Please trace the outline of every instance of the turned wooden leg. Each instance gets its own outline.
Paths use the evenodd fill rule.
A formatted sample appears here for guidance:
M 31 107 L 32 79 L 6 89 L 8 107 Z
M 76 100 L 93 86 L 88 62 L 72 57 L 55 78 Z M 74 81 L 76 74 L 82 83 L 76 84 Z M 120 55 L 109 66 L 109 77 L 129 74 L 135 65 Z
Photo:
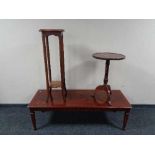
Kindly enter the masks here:
M 122 129 L 125 130 L 126 128 L 126 126 L 127 124 L 130 111 L 130 110 L 126 111 L 125 110 L 124 116 L 123 125 Z
M 31 121 L 32 121 L 33 129 L 36 130 L 36 128 L 37 130 L 36 125 L 35 113 L 36 112 L 30 109 Z
M 108 97 L 108 103 L 111 107 L 112 104 L 111 103 L 111 93 L 112 93 L 110 85 L 106 85 L 108 84 L 108 76 L 109 72 L 110 60 L 106 60 L 105 69 L 104 82 L 104 86 L 106 86 L 107 93 Z

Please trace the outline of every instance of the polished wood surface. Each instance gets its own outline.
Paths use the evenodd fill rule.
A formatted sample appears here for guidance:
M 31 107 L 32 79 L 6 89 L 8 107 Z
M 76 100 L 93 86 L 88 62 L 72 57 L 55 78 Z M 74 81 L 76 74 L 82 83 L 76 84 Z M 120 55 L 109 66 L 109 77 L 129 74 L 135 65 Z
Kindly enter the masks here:
M 111 53 L 97 53 L 93 54 L 93 57 L 97 59 L 106 60 L 105 70 L 105 74 L 103 82 L 103 85 L 101 85 L 94 90 L 66 90 L 65 77 L 64 53 L 63 33 L 65 31 L 62 29 L 40 29 L 39 31 L 41 32 L 42 36 L 43 49 L 45 69 L 46 83 L 46 90 L 38 90 L 37 92 L 28 106 L 30 112 L 33 128 L 35 130 L 37 129 L 36 124 L 35 111 L 39 111 L 62 110 L 99 110 L 106 111 L 104 110 L 111 111 L 124 111 L 124 118 L 123 125 L 122 129 L 125 129 L 127 124 L 129 114 L 131 107 L 130 103 L 128 101 L 120 90 L 112 90 L 112 92 L 109 84 L 108 86 L 108 76 L 109 70 L 110 60 L 120 60 L 125 59 L 125 56 L 121 54 Z M 52 35 L 58 37 L 59 43 L 59 50 L 60 66 L 61 80 L 59 81 L 52 81 L 51 68 L 50 52 L 49 45 L 49 36 L 51 36 Z M 103 91 L 106 92 L 107 98 L 101 95 L 103 95 Z M 103 103 L 101 102 L 97 102 L 97 99 L 104 101 Z M 57 88 L 60 87 L 60 90 L 56 90 L 52 88 Z M 95 90 L 96 92 L 96 98 L 95 95 Z
M 112 94 L 111 90 L 110 85 L 100 85 L 96 87 L 94 94 L 94 98 L 97 103 L 102 103 L 103 104 L 107 102 L 110 107 L 112 105 L 111 100 L 111 94 Z
M 124 111 L 124 119 L 122 129 L 125 130 L 127 123 L 130 110 L 132 108 L 130 104 L 126 98 L 120 90 L 112 90 L 112 94 L 111 98 L 112 106 L 109 106 L 108 103 L 100 104 L 95 101 L 93 96 L 94 94 L 94 90 L 68 90 L 68 92 L 65 103 L 63 102 L 63 98 L 61 94 L 61 90 L 54 90 L 53 93 L 53 102 L 49 101 L 50 102 L 46 102 L 47 91 L 45 90 L 38 90 L 37 92 L 28 106 L 28 107 L 30 110 L 31 117 L 33 128 L 34 130 L 38 129 L 36 128 L 36 124 L 35 111 L 42 111 L 61 110 L 93 110 L 112 111 Z
M 63 99 L 61 95 L 61 91 L 59 90 L 53 90 L 53 102 L 46 102 L 46 90 L 38 90 L 31 102 L 28 106 L 30 108 L 43 109 L 41 108 L 54 109 L 75 108 L 95 109 L 116 109 L 116 108 L 120 110 L 126 109 L 130 109 L 131 107 L 131 106 L 125 97 L 120 90 L 114 90 L 113 89 L 111 98 L 112 104 L 112 106 L 107 106 L 109 105 L 105 103 L 103 104 L 99 104 L 95 102 L 93 98 L 94 90 L 68 90 L 68 94 L 66 98 L 66 103 L 63 102 Z
M 43 32 L 64 32 L 64 29 L 41 29 L 38 31 Z
M 94 58 L 104 60 L 120 60 L 125 59 L 125 56 L 121 54 L 116 53 L 104 52 L 102 53 L 96 53 L 92 55 Z

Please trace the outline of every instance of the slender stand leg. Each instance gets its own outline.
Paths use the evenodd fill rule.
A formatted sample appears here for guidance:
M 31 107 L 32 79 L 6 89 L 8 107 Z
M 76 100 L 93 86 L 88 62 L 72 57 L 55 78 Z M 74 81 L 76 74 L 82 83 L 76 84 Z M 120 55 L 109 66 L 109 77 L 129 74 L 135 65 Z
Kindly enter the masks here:
M 47 97 L 46 101 L 48 102 L 49 96 L 52 102 L 52 100 L 51 89 L 49 85 L 49 77 L 50 79 L 51 81 L 51 76 L 49 76 L 49 69 L 50 63 L 48 59 L 49 55 L 47 54 L 49 54 L 47 50 L 49 50 L 47 46 L 48 44 L 48 39 L 43 33 L 42 36 L 43 47 L 44 57 L 45 69 L 46 81 Z
M 51 86 L 52 82 L 51 69 L 50 56 L 49 47 L 49 43 L 48 36 L 45 36 L 46 50 L 47 56 L 46 54 L 47 57 L 46 62 L 47 60 L 47 64 L 48 68 L 47 66 L 48 72 L 48 78 L 50 85 L 48 83 L 48 90 L 49 88 L 48 93 L 48 99 L 50 97 L 51 102 L 53 102 L 52 91 L 52 84 Z
M 123 125 L 122 129 L 125 130 L 126 128 L 126 126 L 127 124 L 130 111 L 130 110 L 126 111 L 125 110 L 124 116 Z
M 61 78 L 61 82 L 62 94 L 64 102 L 66 101 L 67 92 L 66 89 L 65 80 L 65 76 L 64 61 L 64 51 L 63 38 L 63 34 L 61 33 L 59 37 L 59 43 L 60 57 L 60 66 Z
M 31 121 L 32 121 L 33 129 L 36 130 L 36 128 L 37 130 L 36 125 L 35 113 L 36 112 L 30 109 Z

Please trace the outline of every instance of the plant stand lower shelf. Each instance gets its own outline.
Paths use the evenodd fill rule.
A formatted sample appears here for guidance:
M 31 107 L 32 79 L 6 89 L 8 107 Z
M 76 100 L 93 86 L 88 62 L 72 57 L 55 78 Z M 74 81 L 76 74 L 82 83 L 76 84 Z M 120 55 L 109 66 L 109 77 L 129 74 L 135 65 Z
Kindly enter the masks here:
M 131 105 L 130 104 L 127 100 L 126 98 L 120 90 L 112 90 L 111 100 L 111 104 L 113 105 L 109 106 L 108 104 L 100 104 L 96 103 L 93 96 L 94 94 L 94 90 L 67 90 L 67 95 L 65 104 L 61 93 L 61 90 L 54 90 L 52 91 L 53 97 L 53 101 L 52 103 L 50 99 L 48 102 L 46 101 L 47 97 L 47 91 L 45 90 L 38 90 L 37 92 L 28 106 L 30 112 L 33 128 L 34 130 L 38 129 L 36 128 L 36 124 L 35 111 L 43 111 L 62 110 L 92 110 L 111 111 L 124 111 L 124 117 L 122 129 L 125 130 L 127 123 L 129 114 L 131 109 Z

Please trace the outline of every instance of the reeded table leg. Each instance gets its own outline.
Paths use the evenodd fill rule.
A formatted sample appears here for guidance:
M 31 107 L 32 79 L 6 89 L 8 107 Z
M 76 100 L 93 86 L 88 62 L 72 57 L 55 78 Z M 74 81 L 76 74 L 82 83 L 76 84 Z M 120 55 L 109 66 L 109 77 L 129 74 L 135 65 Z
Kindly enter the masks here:
M 36 130 L 37 130 L 36 125 L 35 112 L 35 110 L 34 112 L 31 108 L 30 110 L 31 120 L 32 121 L 33 129 Z
M 125 110 L 124 116 L 123 125 L 122 129 L 125 130 L 126 128 L 126 126 L 127 124 L 130 111 L 131 110 L 127 110 L 126 112 Z

